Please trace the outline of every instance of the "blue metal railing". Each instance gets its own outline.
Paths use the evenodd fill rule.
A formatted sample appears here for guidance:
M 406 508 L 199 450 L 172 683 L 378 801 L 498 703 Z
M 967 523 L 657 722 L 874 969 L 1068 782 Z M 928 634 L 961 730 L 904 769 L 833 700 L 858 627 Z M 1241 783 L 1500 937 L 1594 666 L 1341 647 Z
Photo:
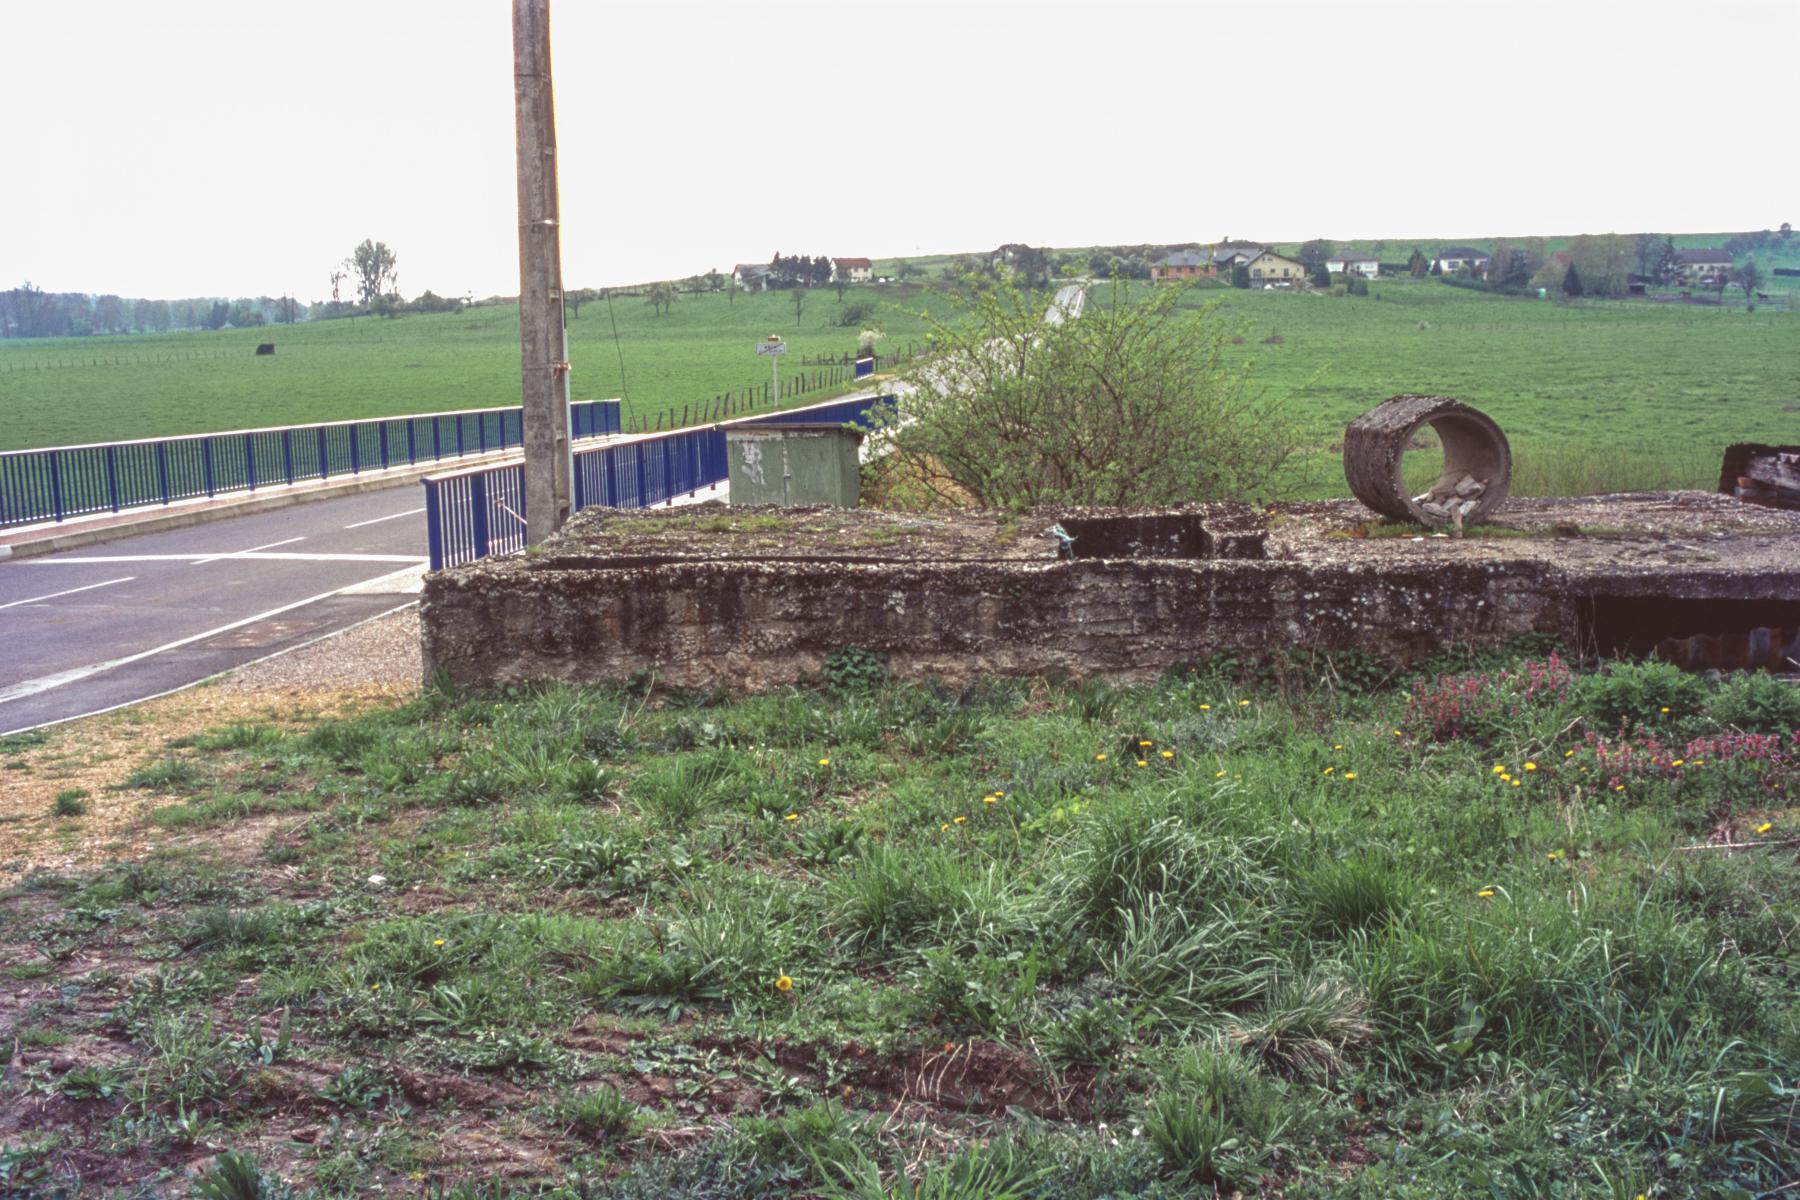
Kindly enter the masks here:
M 507 407 L 50 448 L 0 452 L 0 528 L 171 503 L 183 500 L 453 459 L 522 445 L 522 409 Z M 620 401 L 602 400 L 571 404 L 571 435 L 576 438 L 615 434 L 620 430 Z
M 573 454 L 573 509 L 590 507 L 643 508 L 723 482 L 728 476 L 725 428 L 729 426 L 804 423 L 866 423 L 875 405 L 894 403 L 893 396 L 862 396 L 705 427 L 632 437 Z M 437 570 L 486 557 L 521 552 L 526 546 L 523 462 L 512 462 L 425 477 L 424 481 L 430 569 Z

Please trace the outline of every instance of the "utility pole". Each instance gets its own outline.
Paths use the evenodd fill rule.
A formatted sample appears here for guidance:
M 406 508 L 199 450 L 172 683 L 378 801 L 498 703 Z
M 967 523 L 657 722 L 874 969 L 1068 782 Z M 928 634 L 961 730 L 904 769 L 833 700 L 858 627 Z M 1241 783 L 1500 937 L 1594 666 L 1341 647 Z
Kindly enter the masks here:
M 513 0 L 513 24 L 520 271 L 519 315 L 522 363 L 524 473 L 528 544 L 538 545 L 566 521 L 572 506 L 572 471 L 568 413 L 569 395 L 566 327 L 564 322 L 560 257 L 559 211 L 550 46 L 549 0 Z

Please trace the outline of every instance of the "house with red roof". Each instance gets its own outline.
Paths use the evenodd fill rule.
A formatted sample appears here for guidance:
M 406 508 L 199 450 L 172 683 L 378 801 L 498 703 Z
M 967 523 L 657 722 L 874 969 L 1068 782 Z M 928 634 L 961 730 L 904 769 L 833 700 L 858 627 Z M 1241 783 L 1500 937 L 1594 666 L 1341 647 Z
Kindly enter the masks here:
M 872 277 L 872 261 L 865 257 L 839 257 L 833 259 L 834 277 L 837 281 L 853 283 L 867 283 Z

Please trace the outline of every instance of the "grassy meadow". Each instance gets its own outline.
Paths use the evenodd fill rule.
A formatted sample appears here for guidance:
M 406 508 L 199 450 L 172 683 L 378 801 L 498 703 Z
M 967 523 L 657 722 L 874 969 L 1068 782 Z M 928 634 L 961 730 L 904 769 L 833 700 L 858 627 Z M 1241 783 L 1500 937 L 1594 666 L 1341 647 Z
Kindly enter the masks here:
M 236 724 L 180 741 L 119 785 L 161 798 L 153 819 L 177 838 L 149 856 L 92 874 L 32 876 L 0 903 L 0 969 L 12 980 L 0 1047 L 10 1096 L 0 1103 L 0 1189 L 13 1196 L 565 1198 L 569 1200 L 1104 1200 L 1245 1195 L 1380 1200 L 1777 1196 L 1800 1174 L 1799 872 L 1800 694 L 1764 675 L 1711 685 L 1662 665 L 1581 674 L 1523 648 L 1394 678 L 1359 659 L 1283 660 L 1248 676 L 1222 661 L 1138 687 L 1001 680 L 956 691 L 893 682 L 868 655 L 840 655 L 820 685 L 744 699 L 557 687 L 482 697 L 441 693 L 345 720 Z M 54 770 L 31 735 L 0 744 L 8 771 Z M 58 796 L 58 820 L 77 829 L 85 806 Z
M 1719 453 L 1732 440 L 1792 441 L 1800 429 L 1800 312 L 1622 302 L 1557 303 L 1490 296 L 1428 280 L 1378 281 L 1367 298 L 1304 292 L 1194 290 L 1188 303 L 1217 302 L 1244 337 L 1233 356 L 1254 362 L 1261 384 L 1288 404 L 1300 426 L 1302 450 L 1283 477 L 1288 494 L 1304 498 L 1344 494 L 1336 444 L 1346 423 L 1390 394 L 1413 391 L 1455 395 L 1490 412 L 1508 433 L 1519 461 L 1514 490 L 1536 495 L 1715 484 Z M 519 389 L 516 312 L 503 306 L 458 313 L 135 338 L 0 342 L 0 449 L 514 403 Z M 801 356 L 852 351 L 858 329 L 835 324 L 845 304 L 872 303 L 889 351 L 924 338 L 920 308 L 946 306 L 944 293 L 912 284 L 811 292 L 798 325 L 787 294 L 682 296 L 663 317 L 636 298 L 616 300 L 617 347 L 605 303 L 589 303 L 570 324 L 576 397 L 626 396 L 632 413 L 646 415 L 766 381 L 769 365 L 752 353 L 752 342 L 777 331 L 791 343 L 783 374 L 798 370 Z M 254 358 L 253 347 L 267 339 L 279 347 L 274 358 Z

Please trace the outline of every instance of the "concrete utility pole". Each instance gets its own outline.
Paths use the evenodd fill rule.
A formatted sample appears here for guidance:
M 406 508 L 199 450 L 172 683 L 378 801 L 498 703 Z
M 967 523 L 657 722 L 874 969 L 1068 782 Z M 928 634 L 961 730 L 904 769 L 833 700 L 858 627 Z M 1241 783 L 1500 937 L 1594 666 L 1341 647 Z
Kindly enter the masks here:
M 548 0 L 513 0 L 513 23 L 520 270 L 520 327 L 522 360 L 525 497 L 528 543 L 539 544 L 565 522 L 572 508 L 572 471 L 569 426 L 569 369 L 561 283 L 559 212 L 551 66 Z

